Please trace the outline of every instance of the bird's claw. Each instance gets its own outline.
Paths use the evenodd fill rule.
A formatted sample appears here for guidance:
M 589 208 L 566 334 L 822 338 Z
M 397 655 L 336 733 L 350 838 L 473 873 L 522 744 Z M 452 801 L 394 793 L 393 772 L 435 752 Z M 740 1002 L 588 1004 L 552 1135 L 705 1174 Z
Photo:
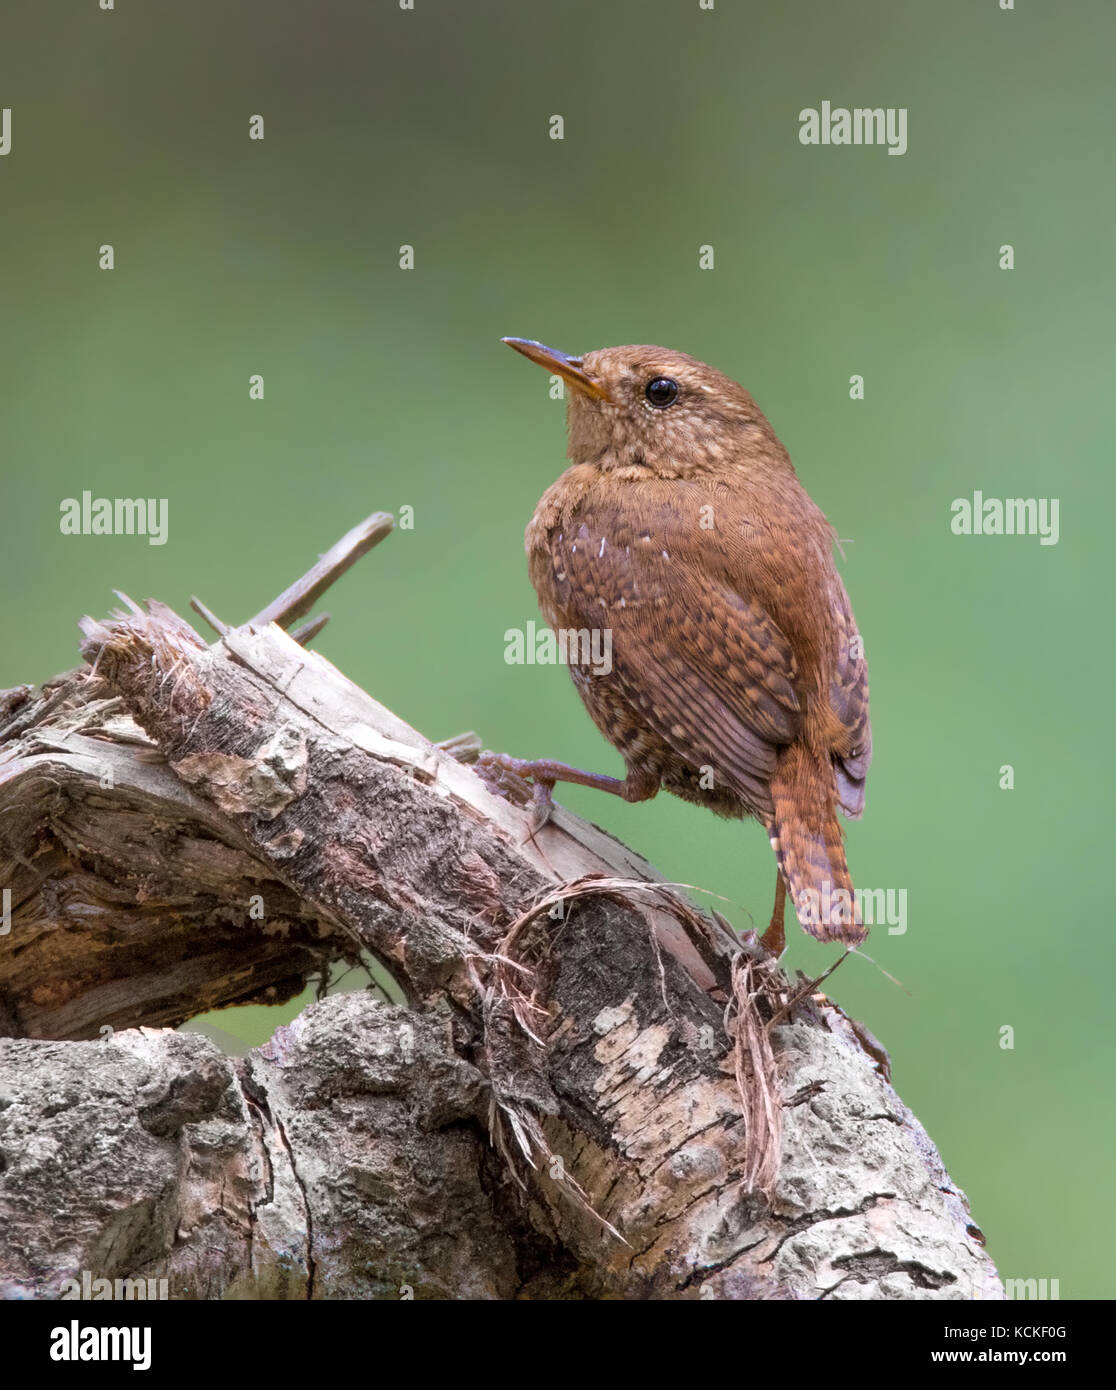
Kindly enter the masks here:
M 484 751 L 472 766 L 491 794 L 524 807 L 530 799 L 530 790 L 524 778 L 515 771 L 514 760 L 507 755 Z
M 535 781 L 534 786 L 531 815 L 532 833 L 539 831 L 548 824 L 554 811 L 553 792 L 553 782 Z
M 491 793 L 522 807 L 531 806 L 532 834 L 548 823 L 554 809 L 552 797 L 554 783 L 533 778 L 530 760 L 518 759 L 506 754 L 483 752 L 473 767 Z

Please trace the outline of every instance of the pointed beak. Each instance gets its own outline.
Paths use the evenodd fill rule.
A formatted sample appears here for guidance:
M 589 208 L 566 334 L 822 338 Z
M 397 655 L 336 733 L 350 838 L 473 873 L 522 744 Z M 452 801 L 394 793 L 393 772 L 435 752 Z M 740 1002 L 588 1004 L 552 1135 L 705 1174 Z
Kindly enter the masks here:
M 609 401 L 608 391 L 602 385 L 585 371 L 581 359 L 550 348 L 536 341 L 506 336 L 501 341 L 552 373 L 560 376 L 577 390 L 598 400 Z

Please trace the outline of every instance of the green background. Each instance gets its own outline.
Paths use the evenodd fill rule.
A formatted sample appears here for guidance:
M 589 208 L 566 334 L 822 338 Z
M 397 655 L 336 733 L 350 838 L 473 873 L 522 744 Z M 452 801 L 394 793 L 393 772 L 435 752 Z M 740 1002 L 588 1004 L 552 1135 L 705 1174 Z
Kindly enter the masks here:
M 321 652 L 433 739 L 476 728 L 490 747 L 619 771 L 560 669 L 505 665 L 503 632 L 538 617 L 520 539 L 538 496 L 563 467 L 563 411 L 540 372 L 498 344 L 503 333 L 539 338 L 571 352 L 631 341 L 688 349 L 746 383 L 778 430 L 811 493 L 849 543 L 843 569 L 870 657 L 876 752 L 865 819 L 848 834 L 857 884 L 908 889 L 908 933 L 873 932 L 867 950 L 904 988 L 860 959 L 844 964 L 831 992 L 890 1047 L 898 1090 L 931 1132 L 1006 1278 L 1058 1278 L 1063 1298 L 1113 1293 L 1110 860 L 1108 733 L 1113 667 L 1109 624 L 1112 352 L 1111 56 L 1116 20 L 1110 0 L 1000 11 L 997 0 L 752 4 L 690 0 L 418 0 L 183 3 L 7 0 L 0 60 L 0 106 L 13 108 L 13 149 L 0 163 L 1 686 L 40 680 L 76 663 L 76 618 L 110 609 L 114 587 L 184 609 L 195 592 L 229 622 L 249 617 L 367 512 L 415 507 L 414 530 L 398 531 L 333 590 Z M 764 834 L 664 798 L 637 807 L 574 788 L 563 799 L 628 840 L 671 877 L 724 893 L 737 924 L 766 920 L 774 873 Z M 909 109 L 908 152 L 799 145 L 797 112 L 825 101 Z M 59 502 L 83 492 L 169 499 L 170 541 L 61 536 Z M 989 496 L 1060 497 L 1061 541 L 951 535 L 950 502 L 978 488 Z M 220 1027 L 257 1042 L 294 1009 L 219 1014 Z M 834 956 L 795 930 L 789 961 L 814 973 Z M 115 246 L 116 270 L 98 270 L 100 244 Z M 265 401 L 248 400 L 250 374 L 264 374 Z M 997 268 L 1002 243 L 1015 246 L 1016 270 Z M 865 400 L 849 400 L 850 375 L 865 376 Z M 415 246 L 415 270 L 399 270 L 401 244 Z M 565 116 L 565 140 L 547 138 L 553 113 Z M 1014 765 L 1015 790 L 999 790 L 1000 765 Z M 715 270 L 698 269 L 701 245 L 715 247 Z M 254 113 L 266 118 L 264 141 L 247 138 Z

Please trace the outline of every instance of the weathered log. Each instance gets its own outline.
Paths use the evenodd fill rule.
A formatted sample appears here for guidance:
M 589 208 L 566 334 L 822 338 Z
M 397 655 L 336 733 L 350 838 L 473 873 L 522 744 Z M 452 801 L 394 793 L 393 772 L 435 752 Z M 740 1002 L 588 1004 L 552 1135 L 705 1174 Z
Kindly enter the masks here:
M 225 629 L 210 647 L 171 610 L 153 602 L 84 626 L 86 668 L 0 704 L 0 883 L 11 886 L 10 928 L 0 946 L 0 1279 L 22 1296 L 56 1297 L 68 1277 L 167 1278 L 171 1297 L 503 1297 L 959 1298 L 999 1296 L 999 1283 L 966 1207 L 924 1132 L 887 1083 L 881 1050 L 826 997 L 786 980 L 756 946 L 697 908 L 622 844 L 563 810 L 533 836 L 525 809 L 492 794 L 470 766 L 417 732 L 272 623 Z M 372 956 L 392 972 L 407 1009 L 348 994 L 320 1002 L 246 1059 L 225 1058 L 208 1041 L 160 1031 L 222 1004 L 287 999 L 334 962 Z M 377 524 L 372 517 L 263 615 L 294 621 Z

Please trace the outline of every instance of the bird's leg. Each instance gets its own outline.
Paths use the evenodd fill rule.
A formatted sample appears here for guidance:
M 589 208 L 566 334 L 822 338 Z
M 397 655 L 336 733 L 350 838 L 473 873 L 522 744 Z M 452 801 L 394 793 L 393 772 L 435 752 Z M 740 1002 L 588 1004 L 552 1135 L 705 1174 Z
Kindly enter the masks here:
M 506 754 L 485 753 L 478 761 L 476 769 L 491 791 L 497 794 L 507 794 L 501 774 L 510 774 L 515 778 L 529 780 L 535 785 L 532 797 L 534 829 L 538 829 L 545 825 L 553 810 L 552 788 L 560 781 L 584 786 L 614 794 L 629 802 L 649 800 L 659 790 L 660 780 L 652 771 L 628 768 L 625 779 L 586 772 L 557 761 L 517 759 Z
M 782 873 L 777 868 L 777 879 L 774 905 L 771 920 L 766 931 L 760 939 L 762 945 L 774 956 L 781 956 L 785 948 L 785 935 L 784 924 L 786 893 L 786 885 Z

